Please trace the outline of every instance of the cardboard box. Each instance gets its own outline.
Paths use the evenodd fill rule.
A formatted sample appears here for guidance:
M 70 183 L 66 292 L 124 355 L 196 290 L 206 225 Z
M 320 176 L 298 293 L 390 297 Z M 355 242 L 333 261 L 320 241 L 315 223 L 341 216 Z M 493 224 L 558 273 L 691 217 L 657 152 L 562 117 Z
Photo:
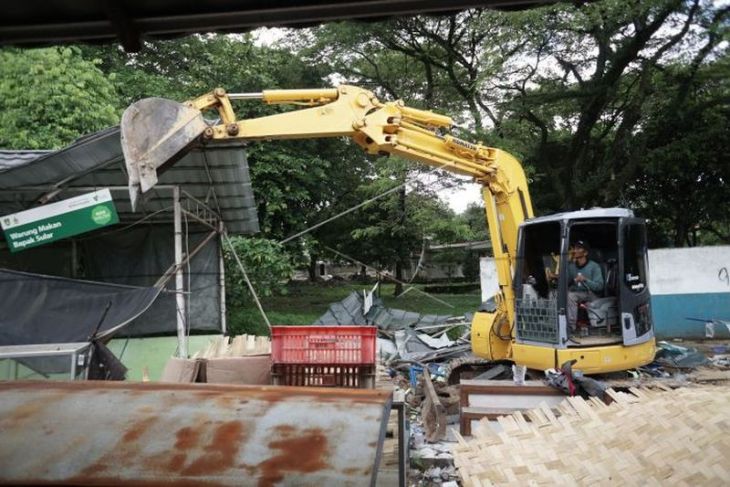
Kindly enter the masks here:
M 204 365 L 204 361 L 199 359 L 184 359 L 175 357 L 171 357 L 166 364 L 164 369 L 161 375 L 160 382 L 189 383 L 199 382 L 199 376 Z
M 206 375 L 207 383 L 222 384 L 268 385 L 271 383 L 271 354 L 259 355 L 240 357 L 212 358 L 206 360 Z
M 202 359 L 184 359 L 173 357 L 169 359 L 162 374 L 160 382 L 193 383 L 233 384 L 250 385 L 269 385 L 271 381 L 271 354 L 240 357 L 229 357 Z

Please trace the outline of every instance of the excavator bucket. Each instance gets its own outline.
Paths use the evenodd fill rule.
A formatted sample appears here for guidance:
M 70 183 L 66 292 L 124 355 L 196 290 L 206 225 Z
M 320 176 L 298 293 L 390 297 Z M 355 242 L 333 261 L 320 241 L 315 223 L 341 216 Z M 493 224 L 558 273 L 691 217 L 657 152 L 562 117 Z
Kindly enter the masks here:
M 121 143 L 128 174 L 130 199 L 134 210 L 140 193 L 145 193 L 158 183 L 158 175 L 182 156 L 199 141 L 207 126 L 199 110 L 171 100 L 160 98 L 147 98 L 138 101 L 128 107 L 123 114 L 121 124 Z

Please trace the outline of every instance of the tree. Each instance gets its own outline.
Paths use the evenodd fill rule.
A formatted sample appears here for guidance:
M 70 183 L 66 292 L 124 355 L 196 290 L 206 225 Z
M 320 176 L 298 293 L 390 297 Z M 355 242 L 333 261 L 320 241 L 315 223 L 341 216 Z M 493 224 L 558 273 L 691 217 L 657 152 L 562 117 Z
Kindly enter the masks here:
M 584 4 L 561 4 L 519 12 L 472 10 L 441 17 L 421 16 L 374 24 L 342 24 L 317 28 L 310 37 L 319 41 L 311 51 L 312 59 L 326 63 L 342 76 L 379 84 L 391 92 L 403 92 L 412 103 L 434 104 L 443 111 L 462 114 L 471 138 L 486 138 L 488 143 L 505 149 L 522 158 L 531 182 L 531 191 L 538 213 L 593 206 L 631 203 L 631 188 L 640 182 L 648 132 L 644 130 L 653 106 L 666 97 L 681 99 L 672 93 L 707 82 L 698 78 L 703 66 L 719 64 L 727 49 L 728 6 L 704 0 L 652 0 L 640 2 L 606 0 Z M 688 66 L 680 77 L 665 77 L 675 64 Z M 677 104 L 660 108 L 668 119 L 677 111 Z M 648 203 L 669 219 L 659 200 Z M 710 109 L 711 104 L 700 103 L 693 116 Z M 672 171 L 657 171 L 653 177 L 667 177 L 670 184 Z M 713 134 L 711 130 L 695 137 L 701 140 Z
M 85 57 L 102 59 L 100 66 L 106 73 L 114 73 L 115 85 L 124 106 L 142 97 L 159 96 L 182 101 L 202 94 L 220 86 L 232 92 L 259 92 L 264 89 L 322 86 L 323 72 L 310 66 L 288 50 L 254 44 L 250 35 L 234 36 L 209 35 L 188 37 L 177 40 L 146 42 L 142 52 L 130 54 L 115 46 L 84 47 Z M 349 144 L 338 139 L 253 142 L 246 148 L 254 192 L 257 198 L 259 220 L 262 231 L 270 240 L 282 240 L 353 204 L 352 196 L 366 168 L 365 158 Z M 295 241 L 284 247 L 299 261 L 316 256 L 320 249 L 319 239 L 328 235 L 328 229 L 323 228 L 308 239 Z M 233 103 L 239 119 L 256 117 L 293 109 L 287 106 L 271 106 L 255 101 Z
M 232 236 L 230 239 L 233 249 L 228 246 L 224 246 L 224 257 L 228 271 L 226 274 L 226 301 L 233 306 L 244 306 L 251 298 L 248 287 L 244 277 L 232 252 L 234 250 L 240 259 L 258 295 L 262 297 L 266 297 L 286 292 L 285 286 L 294 270 L 288 255 L 277 243 L 267 239 Z
M 662 74 L 658 84 L 667 84 L 664 98 L 652 100 L 643 130 L 635 137 L 644 149 L 638 176 L 627 192 L 627 199 L 650 219 L 654 246 L 676 246 L 725 243 L 730 242 L 730 221 L 726 209 L 730 196 L 730 166 L 727 162 L 727 155 L 730 150 L 730 92 L 728 85 L 729 65 L 725 59 L 699 68 L 697 74 L 690 74 L 694 64 L 672 66 Z M 676 80 L 692 80 L 688 86 Z
M 0 131 L 0 147 L 8 149 L 57 149 L 71 142 L 82 135 L 114 125 L 119 119 L 118 100 L 112 83 L 97 66 L 97 61 L 83 59 L 78 48 L 71 47 L 22 50 L 8 47 L 0 50 Z
M 395 279 L 404 281 L 403 273 L 409 263 L 412 255 L 420 253 L 423 246 L 426 242 L 445 243 L 471 239 L 471 232 L 465 222 L 457 219 L 453 211 L 446 206 L 424 182 L 413 176 L 418 173 L 410 162 L 395 158 L 385 158 L 377 161 L 378 177 L 368 181 L 359 188 L 360 199 L 367 200 L 399 186 L 400 189 L 376 201 L 361 211 L 358 225 L 351 231 L 352 241 L 348 242 L 349 253 L 362 261 L 383 269 L 395 269 Z M 398 296 L 402 291 L 402 285 L 396 284 L 394 292 Z M 404 186 L 406 179 L 410 183 Z

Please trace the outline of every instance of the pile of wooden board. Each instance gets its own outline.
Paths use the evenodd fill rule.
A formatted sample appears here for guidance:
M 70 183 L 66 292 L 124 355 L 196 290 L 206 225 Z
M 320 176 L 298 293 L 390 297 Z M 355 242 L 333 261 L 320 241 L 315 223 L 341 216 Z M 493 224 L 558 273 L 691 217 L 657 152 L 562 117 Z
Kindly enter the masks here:
M 271 384 L 271 343 L 268 336 L 241 335 L 232 338 L 224 336 L 219 336 L 210 341 L 206 348 L 189 359 L 174 357 L 169 358 L 160 378 L 160 382 L 172 382 L 185 383 L 196 382 L 226 384 L 266 385 Z
M 567 398 L 555 411 L 545 405 L 529 411 L 498 418 L 503 431 L 495 432 L 484 418 L 475 428 L 475 435 L 469 442 L 459 436 L 459 445 L 454 448 L 455 463 L 465 486 L 518 485 L 678 485 L 727 485 L 730 472 L 730 388 L 705 386 L 671 390 L 666 387 L 631 389 L 629 394 L 608 390 L 613 403 L 609 405 L 596 399 Z
M 192 356 L 193 360 L 199 358 L 205 359 L 229 357 L 238 357 L 271 354 L 271 342 L 269 336 L 258 336 L 245 334 L 233 337 L 219 336 L 211 340 L 206 348 Z

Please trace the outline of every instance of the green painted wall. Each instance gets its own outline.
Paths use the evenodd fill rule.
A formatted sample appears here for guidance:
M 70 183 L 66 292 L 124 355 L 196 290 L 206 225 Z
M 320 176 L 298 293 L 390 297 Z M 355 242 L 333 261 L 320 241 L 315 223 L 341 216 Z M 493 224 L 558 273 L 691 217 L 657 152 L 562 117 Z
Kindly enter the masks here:
M 149 378 L 153 381 L 159 380 L 165 365 L 170 357 L 174 355 L 177 349 L 177 336 L 161 337 L 128 339 L 112 339 L 108 347 L 124 364 L 128 369 L 127 380 L 141 382 L 144 368 L 147 367 Z M 216 335 L 197 335 L 189 337 L 188 348 L 190 356 L 205 348 Z

